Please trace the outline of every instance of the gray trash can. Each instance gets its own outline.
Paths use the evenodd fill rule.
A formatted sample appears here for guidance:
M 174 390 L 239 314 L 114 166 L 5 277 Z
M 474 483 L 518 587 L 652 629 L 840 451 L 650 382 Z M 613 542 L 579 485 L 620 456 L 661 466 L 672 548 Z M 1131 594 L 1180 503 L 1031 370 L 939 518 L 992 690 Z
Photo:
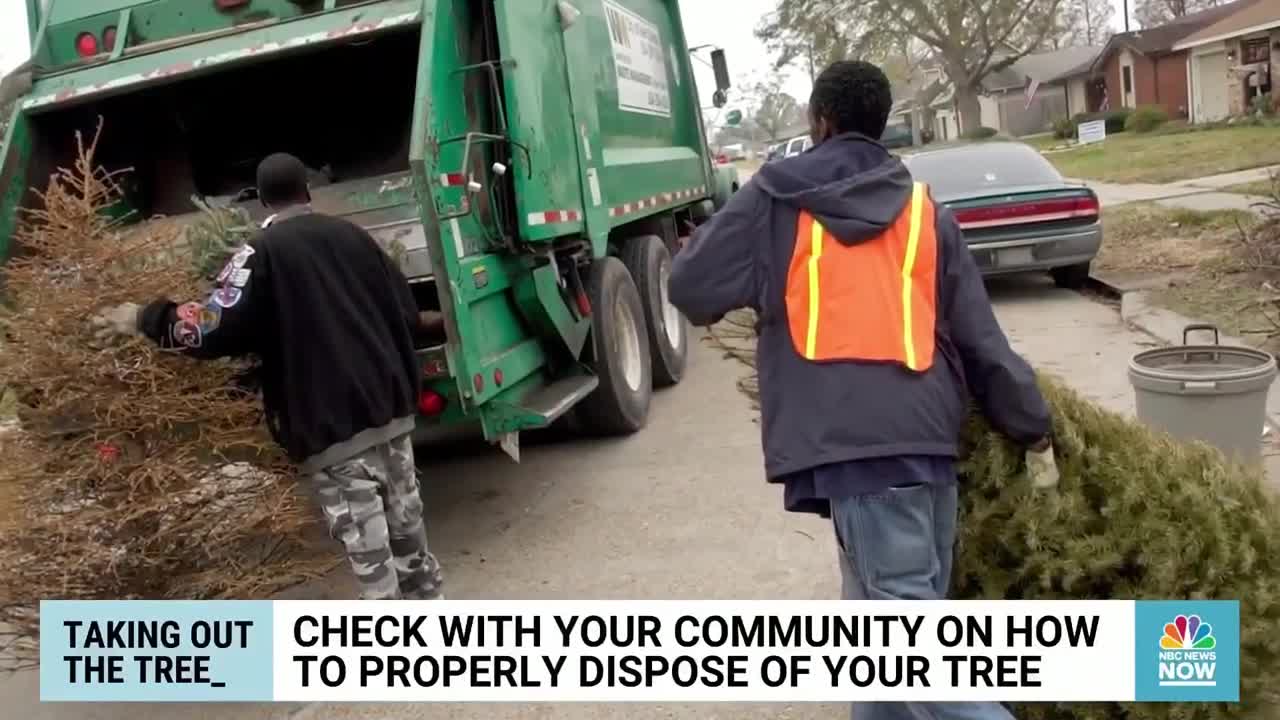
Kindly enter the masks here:
M 1144 423 L 1182 439 L 1203 441 L 1246 463 L 1261 463 L 1261 437 L 1266 421 L 1266 406 L 1269 389 L 1277 375 L 1277 362 L 1272 354 L 1249 348 L 1220 345 L 1218 329 L 1212 325 L 1189 325 L 1184 329 L 1183 346 L 1150 350 L 1136 354 L 1130 361 L 1129 376 L 1135 391 L 1138 418 Z M 1191 331 L 1213 331 L 1214 345 L 1187 345 L 1187 338 Z

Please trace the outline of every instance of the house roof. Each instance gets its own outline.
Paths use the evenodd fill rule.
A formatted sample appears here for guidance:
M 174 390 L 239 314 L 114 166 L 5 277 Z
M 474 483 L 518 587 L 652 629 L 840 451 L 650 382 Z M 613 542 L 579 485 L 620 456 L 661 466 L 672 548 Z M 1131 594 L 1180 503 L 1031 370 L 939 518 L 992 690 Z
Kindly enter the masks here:
M 1222 19 L 1187 36 L 1174 45 L 1174 50 L 1180 50 L 1224 40 L 1237 36 L 1266 30 L 1280 25 L 1280 0 L 1260 0 Z
M 1004 90 L 1025 87 L 1027 83 L 1024 75 L 1016 64 L 995 72 L 987 74 L 982 80 L 983 87 L 989 91 Z
M 1019 72 L 1042 83 L 1050 83 L 1087 72 L 1090 66 L 1103 50 L 1103 46 L 1085 46 L 1069 47 L 1047 52 L 1031 54 L 1018 61 L 1015 66 Z
M 1271 3 L 1275 0 L 1236 0 L 1236 1 L 1179 17 L 1161 26 L 1123 33 L 1114 34 L 1091 64 L 1090 69 L 1095 71 L 1111 53 L 1122 47 L 1128 48 L 1141 54 L 1158 54 L 1170 52 L 1179 41 L 1260 2 Z

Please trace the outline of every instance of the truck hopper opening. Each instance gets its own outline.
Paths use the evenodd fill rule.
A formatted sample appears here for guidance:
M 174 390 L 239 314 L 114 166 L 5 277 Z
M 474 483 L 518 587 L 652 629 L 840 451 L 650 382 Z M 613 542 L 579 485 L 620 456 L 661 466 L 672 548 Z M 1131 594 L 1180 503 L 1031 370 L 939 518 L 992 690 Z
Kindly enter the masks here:
M 92 138 L 101 118 L 102 131 L 97 158 L 107 171 L 130 171 L 121 178 L 127 206 L 138 219 L 195 212 L 192 195 L 223 202 L 238 200 L 258 220 L 266 213 L 253 198 L 256 164 L 269 153 L 281 151 L 297 155 L 311 170 L 315 188 L 407 172 L 419 30 L 414 27 L 225 68 L 214 74 L 182 78 L 168 85 L 153 86 L 79 105 L 52 108 L 31 118 L 33 152 L 28 174 L 28 187 L 43 189 L 51 172 L 75 162 L 77 132 Z M 28 203 L 39 201 L 30 193 Z

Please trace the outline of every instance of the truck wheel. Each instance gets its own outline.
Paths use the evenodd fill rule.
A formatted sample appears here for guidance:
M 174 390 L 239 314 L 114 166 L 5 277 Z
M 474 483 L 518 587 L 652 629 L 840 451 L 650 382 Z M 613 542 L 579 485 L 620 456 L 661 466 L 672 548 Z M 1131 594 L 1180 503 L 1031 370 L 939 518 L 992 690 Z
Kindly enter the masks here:
M 641 296 L 644 307 L 650 351 L 654 387 L 668 387 L 679 383 L 685 372 L 688 353 L 688 325 L 686 319 L 669 301 L 668 286 L 671 267 L 670 253 L 659 237 L 650 235 L 628 239 L 622 248 L 621 257 L 633 278 Z
M 594 261 L 590 267 L 586 285 L 592 313 L 592 365 L 599 378 L 599 387 L 578 406 L 578 419 L 581 428 L 590 434 L 617 435 L 634 433 L 645 425 L 652 393 L 652 372 L 643 305 L 638 291 L 624 264 L 616 258 L 607 257 Z

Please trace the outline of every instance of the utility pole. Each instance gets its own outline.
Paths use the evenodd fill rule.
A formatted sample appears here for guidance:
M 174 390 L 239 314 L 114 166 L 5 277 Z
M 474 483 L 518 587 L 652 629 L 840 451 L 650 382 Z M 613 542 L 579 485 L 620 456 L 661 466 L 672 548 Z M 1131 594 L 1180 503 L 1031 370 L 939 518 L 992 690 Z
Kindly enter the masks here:
M 1124 16 L 1124 28 L 1126 33 L 1130 32 L 1130 20 L 1129 5 L 1128 0 L 1124 0 L 1123 4 Z

